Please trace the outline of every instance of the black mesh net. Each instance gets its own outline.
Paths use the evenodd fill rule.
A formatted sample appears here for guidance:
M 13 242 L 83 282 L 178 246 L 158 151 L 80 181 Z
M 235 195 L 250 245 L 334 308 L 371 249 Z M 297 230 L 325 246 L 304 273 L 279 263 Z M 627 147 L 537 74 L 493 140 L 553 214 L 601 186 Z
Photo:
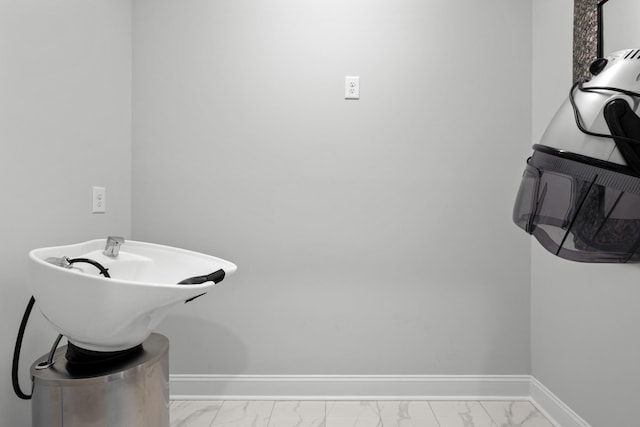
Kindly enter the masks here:
M 586 162 L 561 152 L 553 153 L 536 150 L 528 161 L 514 207 L 513 218 L 517 225 L 532 235 L 549 251 L 560 257 L 578 262 L 609 263 L 640 262 L 640 178 L 629 174 L 620 166 L 598 161 Z

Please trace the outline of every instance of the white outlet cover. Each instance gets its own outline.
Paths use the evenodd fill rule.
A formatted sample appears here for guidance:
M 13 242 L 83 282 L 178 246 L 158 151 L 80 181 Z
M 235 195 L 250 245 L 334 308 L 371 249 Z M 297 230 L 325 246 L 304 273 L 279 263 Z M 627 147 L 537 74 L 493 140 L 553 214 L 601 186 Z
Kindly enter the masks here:
M 105 187 L 99 187 L 93 186 L 93 198 L 92 213 L 106 213 L 106 191 Z
M 345 76 L 345 99 L 356 99 L 354 100 L 360 99 L 360 87 L 359 76 Z

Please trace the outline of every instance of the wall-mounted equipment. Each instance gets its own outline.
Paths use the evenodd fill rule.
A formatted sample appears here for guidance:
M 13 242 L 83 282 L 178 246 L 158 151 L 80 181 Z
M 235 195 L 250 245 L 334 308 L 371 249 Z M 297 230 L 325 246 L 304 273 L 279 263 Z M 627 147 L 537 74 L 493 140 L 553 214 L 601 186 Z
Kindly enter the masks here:
M 518 226 L 536 238 L 545 248 L 559 257 L 579 262 L 610 263 L 640 262 L 640 49 L 627 49 L 595 60 L 589 68 L 591 80 L 576 82 L 571 88 L 568 98 L 554 116 L 540 142 L 533 147 L 533 155 L 528 159 L 514 208 L 513 219 Z M 598 3 L 599 21 L 598 54 L 602 51 L 601 7 L 607 0 Z

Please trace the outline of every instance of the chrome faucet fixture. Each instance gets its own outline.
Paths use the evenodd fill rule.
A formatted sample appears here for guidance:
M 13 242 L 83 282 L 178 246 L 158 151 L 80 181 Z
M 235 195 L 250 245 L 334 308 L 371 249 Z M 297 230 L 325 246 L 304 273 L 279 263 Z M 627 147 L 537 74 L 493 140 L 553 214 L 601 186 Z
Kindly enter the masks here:
M 117 257 L 119 253 L 120 247 L 125 241 L 123 237 L 113 236 L 108 236 L 107 240 L 103 254 L 109 257 L 113 258 Z

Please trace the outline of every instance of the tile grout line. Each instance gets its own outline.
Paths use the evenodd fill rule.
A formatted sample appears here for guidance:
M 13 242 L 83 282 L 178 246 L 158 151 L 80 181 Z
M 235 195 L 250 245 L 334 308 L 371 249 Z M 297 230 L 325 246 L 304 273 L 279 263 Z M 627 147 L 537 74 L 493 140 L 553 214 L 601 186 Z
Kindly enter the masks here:
M 223 404 L 224 406 L 225 401 L 219 401 L 221 402 L 216 412 L 209 425 L 209 427 L 213 427 L 215 421 L 222 408 Z
M 327 403 L 328 403 L 325 399 L 324 404 L 324 413 L 323 426 L 321 427 L 327 427 Z
M 553 427 L 560 427 L 553 423 L 549 420 L 535 403 L 530 399 L 528 401 L 536 411 L 537 412 Z
M 496 427 L 498 426 L 497 421 L 495 421 L 489 412 L 483 404 L 482 401 L 478 401 L 481 407 L 488 416 L 489 418 Z
M 431 411 L 435 420 L 439 427 L 442 427 L 442 425 L 440 422 L 440 421 L 435 413 L 435 412 L 432 406 L 431 401 L 427 401 L 429 408 Z
M 270 411 L 266 426 L 264 427 L 269 427 L 271 423 L 271 419 L 274 411 L 276 402 L 274 401 L 272 401 L 271 411 Z

